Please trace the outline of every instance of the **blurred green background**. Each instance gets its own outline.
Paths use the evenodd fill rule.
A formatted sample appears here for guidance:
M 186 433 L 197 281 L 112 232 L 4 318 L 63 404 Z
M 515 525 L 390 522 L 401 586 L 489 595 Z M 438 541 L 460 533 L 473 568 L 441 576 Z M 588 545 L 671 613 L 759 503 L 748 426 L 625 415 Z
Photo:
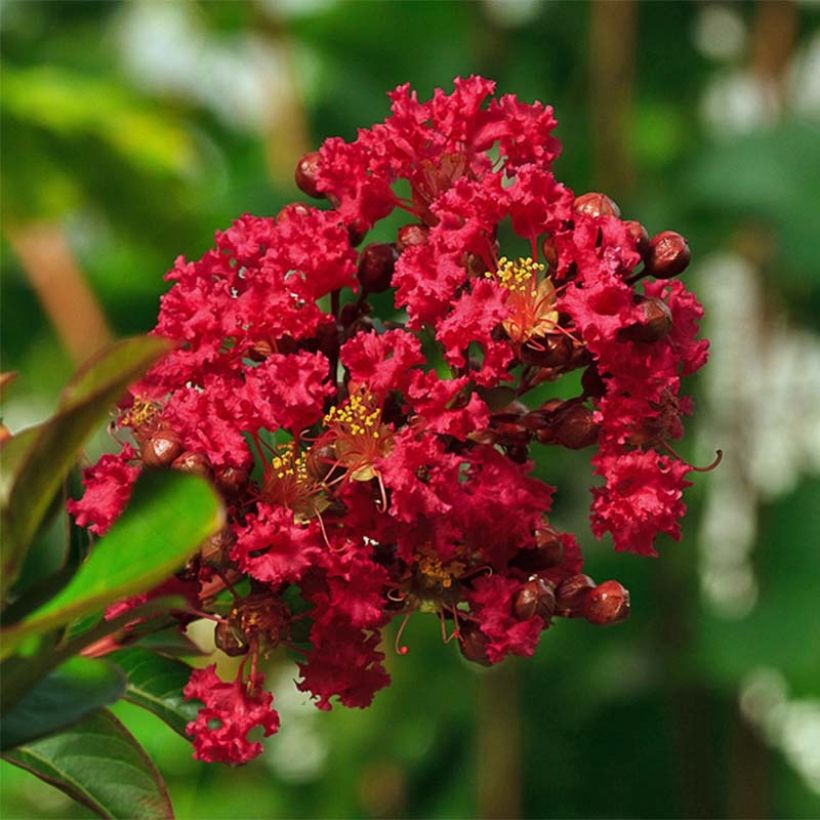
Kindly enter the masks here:
M 230 2 L 3 2 L 2 13 L 2 369 L 21 373 L 3 410 L 12 431 L 44 418 L 73 367 L 109 337 L 148 331 L 154 323 L 163 275 L 178 253 L 195 259 L 212 243 L 213 232 L 244 211 L 268 216 L 299 195 L 291 178 L 296 159 L 329 135 L 345 136 L 387 116 L 386 90 L 408 80 L 425 96 L 458 74 L 481 73 L 498 80 L 499 90 L 554 104 L 564 149 L 556 173 L 577 192 L 604 190 L 653 233 L 671 227 L 689 236 L 696 261 L 685 277 L 706 304 L 705 334 L 713 340 L 712 363 L 690 387 L 699 405 L 682 450 L 696 462 L 708 463 L 716 446 L 727 452 L 721 469 L 695 479 L 682 543 L 663 542 L 660 561 L 615 555 L 587 532 L 588 455 L 540 450 L 539 473 L 559 486 L 556 522 L 579 531 L 593 578 L 617 577 L 632 590 L 633 618 L 610 631 L 562 620 L 544 636 L 536 658 L 488 671 L 464 664 L 454 646 L 441 646 L 434 619 L 414 618 L 408 630 L 409 656 L 388 658 L 394 684 L 367 711 L 318 713 L 294 687 L 295 667 L 282 657 L 272 672 L 283 727 L 259 760 L 240 770 L 194 763 L 187 743 L 135 708 L 117 708 L 165 774 L 180 818 L 330 817 L 819 817 L 820 807 L 820 261 L 820 6 L 815 2 L 388 2 L 293 0 Z M 58 792 L 3 762 L 0 813 L 5 818 L 86 816 Z

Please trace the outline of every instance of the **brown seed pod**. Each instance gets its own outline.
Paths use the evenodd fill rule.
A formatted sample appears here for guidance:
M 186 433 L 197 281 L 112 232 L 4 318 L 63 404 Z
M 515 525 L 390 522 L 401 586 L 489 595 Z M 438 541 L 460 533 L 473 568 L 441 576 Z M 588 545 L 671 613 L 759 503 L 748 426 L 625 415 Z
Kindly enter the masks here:
M 488 641 L 477 625 L 470 622 L 464 622 L 460 624 L 458 641 L 460 650 L 463 656 L 466 660 L 486 666 L 491 665 L 487 657 L 487 647 Z
M 142 443 L 141 456 L 145 466 L 154 468 L 167 467 L 182 453 L 183 447 L 179 436 L 171 430 L 160 430 Z
M 577 212 L 584 213 L 590 216 L 596 217 L 603 216 L 620 216 L 620 209 L 614 201 L 603 193 L 592 192 L 576 197 L 574 203 L 574 208 Z
M 630 610 L 630 598 L 628 590 L 615 580 L 608 580 L 595 587 L 585 598 L 584 607 L 584 615 L 589 622 L 598 625 L 611 625 L 624 620 L 628 617 Z
M 555 591 L 556 603 L 556 613 L 564 617 L 576 617 L 582 615 L 584 604 L 589 593 L 595 586 L 595 582 L 588 576 L 584 574 L 579 574 L 570 577 L 561 582 Z
M 555 610 L 556 601 L 552 587 L 543 578 L 535 577 L 525 583 L 517 593 L 513 601 L 513 613 L 518 620 L 527 620 L 535 616 L 541 617 L 547 626 Z
M 429 228 L 423 225 L 417 224 L 410 224 L 401 227 L 398 231 L 397 236 L 396 248 L 399 253 L 403 252 L 406 248 L 417 245 L 425 244 L 428 240 Z
M 567 366 L 572 356 L 573 350 L 572 341 L 565 335 L 561 333 L 555 333 L 531 339 L 521 347 L 521 360 L 525 363 L 548 368 Z
M 691 251 L 685 238 L 674 231 L 664 231 L 653 237 L 650 241 L 649 249 L 645 258 L 645 264 L 646 272 L 658 279 L 669 279 L 683 272 L 688 266 L 691 260 Z
M 510 561 L 510 565 L 528 574 L 540 572 L 559 565 L 563 559 L 564 553 L 564 546 L 556 530 L 547 524 L 535 531 L 535 547 L 520 549 Z
M 230 656 L 238 656 L 248 653 L 249 646 L 239 631 L 227 621 L 221 621 L 215 625 L 214 641 L 217 647 Z
M 225 467 L 216 472 L 216 482 L 218 486 L 226 495 L 231 496 L 235 495 L 241 492 L 247 484 L 249 480 L 249 474 L 247 470 L 235 467 Z
M 174 460 L 171 465 L 172 469 L 207 477 L 211 476 L 211 470 L 210 465 L 207 459 L 203 454 L 191 451 L 186 451 Z
M 668 334 L 672 326 L 672 314 L 668 306 L 659 297 L 647 297 L 641 301 L 638 307 L 641 315 L 640 321 L 618 331 L 618 337 L 629 341 L 650 343 L 659 340 Z
M 582 449 L 596 442 L 598 437 L 599 425 L 594 420 L 593 411 L 582 404 L 573 404 L 562 412 L 554 430 L 555 440 L 561 445 L 570 449 Z
M 325 195 L 317 188 L 317 176 L 319 165 L 319 151 L 314 151 L 306 154 L 300 159 L 296 167 L 295 174 L 295 181 L 300 190 L 309 196 L 315 198 L 323 198 Z
M 637 251 L 640 255 L 644 259 L 649 249 L 649 235 L 646 229 L 640 222 L 633 220 L 623 222 L 624 226 L 631 237 L 635 240 Z
M 360 256 L 357 273 L 359 281 L 366 292 L 379 293 L 386 291 L 390 286 L 398 254 L 395 247 L 388 243 L 374 243 L 365 247 Z

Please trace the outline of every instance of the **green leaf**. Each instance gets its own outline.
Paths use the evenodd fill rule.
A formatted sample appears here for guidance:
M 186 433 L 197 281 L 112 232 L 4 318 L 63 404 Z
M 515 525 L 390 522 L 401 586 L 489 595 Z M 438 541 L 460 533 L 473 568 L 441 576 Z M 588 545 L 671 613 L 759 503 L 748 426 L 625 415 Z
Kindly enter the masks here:
M 127 509 L 105 537 L 96 544 L 89 556 L 73 577 L 57 595 L 21 622 L 5 630 L 2 653 L 6 657 L 24 637 L 61 626 L 80 616 L 100 609 L 113 602 L 151 589 L 167 578 L 193 554 L 205 539 L 217 532 L 223 523 L 223 512 L 220 500 L 211 485 L 201 477 L 170 471 L 145 473 L 137 482 Z
M 173 811 L 166 787 L 158 771 L 136 740 L 107 709 L 88 717 L 65 732 L 16 749 L 3 755 L 6 760 L 25 769 L 88 807 L 102 817 L 155 820 L 159 818 L 173 818 Z
M 60 487 L 86 440 L 105 419 L 112 404 L 119 399 L 128 386 L 147 370 L 153 363 L 169 349 L 167 341 L 152 337 L 135 337 L 113 344 L 81 369 L 65 389 L 57 413 L 47 421 L 32 430 L 25 430 L 15 436 L 4 446 L 2 464 L 0 468 L 0 511 L 4 536 L 0 553 L 2 557 L 2 590 L 4 595 L 16 578 L 26 552 L 46 513 L 53 497 Z
M 107 656 L 123 670 L 127 678 L 127 687 L 124 698 L 154 713 L 178 733 L 186 738 L 185 727 L 188 722 L 194 720 L 198 711 L 196 703 L 184 701 L 182 690 L 187 683 L 191 672 L 191 667 L 181 661 L 161 656 L 141 648 L 134 647 L 116 652 Z
M 54 733 L 75 723 L 100 708 L 116 701 L 126 690 L 126 676 L 115 666 L 104 661 L 78 657 L 67 661 L 38 682 L 9 710 L 5 710 L 0 723 L 0 750 L 4 751 Z M 5 674 L 13 674 L 12 668 Z

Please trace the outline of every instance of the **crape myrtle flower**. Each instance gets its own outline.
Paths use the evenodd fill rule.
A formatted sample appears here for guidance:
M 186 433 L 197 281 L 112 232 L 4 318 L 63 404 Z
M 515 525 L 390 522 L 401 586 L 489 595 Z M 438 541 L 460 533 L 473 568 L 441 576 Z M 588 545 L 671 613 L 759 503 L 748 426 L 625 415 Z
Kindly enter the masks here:
M 693 408 L 680 383 L 706 363 L 707 343 L 697 338 L 701 306 L 675 277 L 690 261 L 685 239 L 667 230 L 651 240 L 640 222 L 622 220 L 616 203 L 600 192 L 577 197 L 551 173 L 559 151 L 552 108 L 494 94 L 493 82 L 472 76 L 422 102 L 407 85 L 391 93 L 392 114 L 348 143 L 333 137 L 298 163 L 296 184 L 322 206 L 288 205 L 274 219 L 242 215 L 197 261 L 176 260 L 154 332 L 175 342 L 174 349 L 131 390 L 114 423 L 126 445 L 85 472 L 86 495 L 69 506 L 78 523 L 102 534 L 122 511 L 137 474 L 144 469 L 176 469 L 205 475 L 225 497 L 227 524 L 176 577 L 191 608 L 175 613 L 182 627 L 195 618 L 212 618 L 217 648 L 241 660 L 234 681 L 220 681 L 213 666 L 193 672 L 184 696 L 203 705 L 188 729 L 198 759 L 240 764 L 260 753 L 257 735 L 275 733 L 279 722 L 264 684 L 264 659 L 281 647 L 298 658 L 300 687 L 323 710 L 335 703 L 365 708 L 388 682 L 384 629 L 395 620 L 394 651 L 405 656 L 404 627 L 414 612 L 435 616 L 444 642 L 455 642 L 468 661 L 494 665 L 510 654 L 530 656 L 554 619 L 580 617 L 599 625 L 620 622 L 629 613 L 629 594 L 616 580 L 598 585 L 584 573 L 580 542 L 550 523 L 552 504 L 561 492 L 534 477 L 532 455 L 542 447 L 589 448 L 596 483 L 592 490 L 591 533 L 611 536 L 616 550 L 654 556 L 660 533 L 678 538 L 690 466 L 672 448 Z M 533 400 L 534 389 L 578 371 L 582 391 L 568 399 Z M 373 225 L 398 210 L 407 216 L 393 241 L 360 245 Z M 373 293 L 383 311 L 392 296 L 394 312 L 376 317 Z

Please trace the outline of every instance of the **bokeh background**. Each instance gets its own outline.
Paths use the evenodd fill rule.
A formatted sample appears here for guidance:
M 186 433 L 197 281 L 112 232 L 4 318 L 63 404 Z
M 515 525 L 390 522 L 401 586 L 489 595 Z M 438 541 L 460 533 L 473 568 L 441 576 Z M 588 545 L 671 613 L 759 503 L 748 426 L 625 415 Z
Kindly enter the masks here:
M 556 523 L 580 531 L 593 578 L 619 577 L 632 591 L 633 617 L 609 631 L 563 620 L 545 635 L 536 657 L 484 671 L 463 662 L 454 646 L 441 646 L 435 620 L 412 619 L 409 656 L 389 658 L 393 682 L 367 711 L 318 713 L 294 687 L 295 667 L 283 656 L 272 670 L 283 727 L 262 758 L 241 770 L 195 764 L 188 745 L 151 717 L 126 706 L 117 709 L 165 773 L 180 818 L 327 817 L 816 817 L 820 815 L 820 56 L 820 6 L 815 2 L 553 2 L 486 0 L 471 2 L 343 2 L 336 0 L 49 2 L 2 1 L 2 368 L 21 374 L 3 410 L 11 430 L 45 418 L 74 366 L 111 337 L 147 331 L 153 325 L 164 272 L 178 253 L 195 259 L 211 244 L 214 231 L 244 211 L 268 216 L 299 195 L 291 176 L 297 158 L 330 134 L 347 137 L 388 114 L 385 91 L 408 80 L 425 96 L 461 73 L 496 77 L 501 91 L 554 104 L 565 149 L 556 171 L 577 192 L 604 190 L 652 232 L 673 227 L 689 237 L 696 261 L 685 276 L 706 304 L 705 334 L 713 340 L 712 364 L 690 388 L 698 398 L 697 416 L 682 447 L 689 459 L 706 464 L 718 446 L 727 454 L 719 471 L 696 478 L 682 542 L 664 542 L 660 561 L 617 555 L 591 538 L 585 520 L 590 474 L 587 455 L 541 450 L 539 473 L 560 486 Z M 2 817 L 80 817 L 84 811 L 26 773 L 2 763 Z

